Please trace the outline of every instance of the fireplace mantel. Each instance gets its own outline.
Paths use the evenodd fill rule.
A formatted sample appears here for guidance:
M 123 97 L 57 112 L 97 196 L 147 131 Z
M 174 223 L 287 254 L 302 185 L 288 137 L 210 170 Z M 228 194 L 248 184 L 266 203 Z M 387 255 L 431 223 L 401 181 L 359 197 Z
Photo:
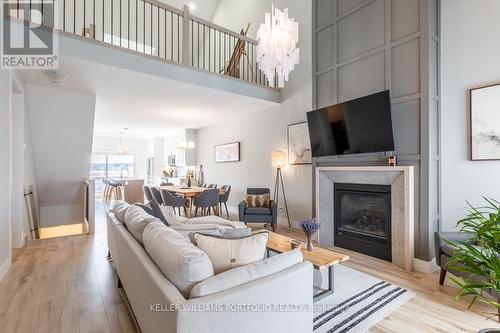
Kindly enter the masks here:
M 412 166 L 355 166 L 349 167 L 344 166 L 340 167 L 316 167 L 316 216 L 322 225 L 318 235 L 320 244 L 327 246 L 333 246 L 334 211 L 333 196 L 335 183 L 348 183 L 382 185 L 390 185 L 392 193 L 392 216 L 391 220 L 392 234 L 392 262 L 398 266 L 408 271 L 413 271 L 414 247 L 414 172 Z

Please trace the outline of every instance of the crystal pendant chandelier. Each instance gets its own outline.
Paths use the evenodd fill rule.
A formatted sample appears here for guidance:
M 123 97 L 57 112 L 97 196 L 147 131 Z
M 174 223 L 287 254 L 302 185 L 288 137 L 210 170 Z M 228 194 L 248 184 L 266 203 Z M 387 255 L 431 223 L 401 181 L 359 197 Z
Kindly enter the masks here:
M 259 66 L 266 76 L 271 87 L 275 87 L 275 75 L 277 75 L 277 84 L 279 88 L 284 87 L 284 82 L 288 80 L 289 74 L 299 62 L 298 33 L 298 23 L 292 18 L 288 18 L 288 9 L 280 10 L 272 5 L 272 13 L 265 13 L 265 22 L 260 24 L 257 34 L 257 57 Z

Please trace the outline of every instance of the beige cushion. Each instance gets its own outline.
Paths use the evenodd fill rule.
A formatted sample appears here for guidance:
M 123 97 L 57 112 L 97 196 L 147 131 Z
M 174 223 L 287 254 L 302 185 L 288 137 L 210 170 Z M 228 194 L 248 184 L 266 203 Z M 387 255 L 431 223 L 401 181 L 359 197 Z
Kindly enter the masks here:
M 198 283 L 214 275 L 213 268 L 209 257 L 201 250 L 192 244 L 189 240 L 182 236 L 174 230 L 168 227 L 162 222 L 158 221 L 149 224 L 144 231 L 143 237 L 145 249 L 163 273 L 187 299 L 191 289 Z
M 263 207 L 270 208 L 270 194 L 266 193 L 267 194 L 257 195 L 251 195 L 247 194 L 245 200 L 247 208 L 248 207 Z
M 264 232 L 240 239 L 221 239 L 216 237 L 200 234 L 194 234 L 193 237 L 198 247 L 205 252 L 209 256 L 216 274 L 220 273 L 229 269 L 262 260 L 265 256 L 266 246 L 268 238 L 268 232 Z
M 160 205 L 160 209 L 161 209 L 163 214 L 169 225 L 180 224 L 184 223 L 188 220 L 186 217 L 182 216 L 176 215 L 172 207 Z
M 141 207 L 135 206 L 131 206 L 126 210 L 124 222 L 127 229 L 132 236 L 144 247 L 143 240 L 143 232 L 148 224 L 155 221 L 159 221 L 158 219 L 146 213 Z
M 190 299 L 205 296 L 234 287 L 238 286 L 251 281 L 271 275 L 299 263 L 303 261 L 303 257 L 301 251 L 297 249 L 284 253 L 280 254 L 264 260 L 247 265 L 235 268 L 209 278 L 196 285 L 190 292 Z
M 112 211 L 115 216 L 120 222 L 124 223 L 125 219 L 125 215 L 127 211 L 131 206 L 131 205 L 126 202 L 121 200 L 117 200 L 112 203 Z

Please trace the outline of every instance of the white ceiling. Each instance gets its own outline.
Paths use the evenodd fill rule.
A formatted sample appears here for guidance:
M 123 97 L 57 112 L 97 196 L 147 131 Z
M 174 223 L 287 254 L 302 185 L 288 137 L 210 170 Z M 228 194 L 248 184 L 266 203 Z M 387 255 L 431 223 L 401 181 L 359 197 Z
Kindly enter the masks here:
M 219 0 L 160 0 L 160 1 L 178 9 L 182 9 L 184 5 L 190 6 L 190 13 L 194 15 L 202 18 L 206 20 L 211 21 L 214 13 L 218 5 Z
M 226 121 L 232 117 L 236 117 L 266 108 L 274 104 L 270 102 L 195 85 L 121 69 L 114 67 L 62 56 L 59 61 L 60 70 L 68 76 L 63 88 L 96 93 L 95 135 L 116 135 L 127 126 L 130 136 L 151 137 L 163 137 L 172 132 L 187 128 L 198 128 Z M 18 72 L 26 83 L 51 85 L 50 80 L 43 71 L 30 70 Z

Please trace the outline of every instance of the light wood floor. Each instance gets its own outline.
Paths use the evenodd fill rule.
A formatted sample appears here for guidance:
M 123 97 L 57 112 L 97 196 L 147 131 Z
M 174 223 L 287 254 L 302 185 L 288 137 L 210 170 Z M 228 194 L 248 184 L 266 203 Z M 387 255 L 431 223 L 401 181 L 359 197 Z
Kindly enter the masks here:
M 79 235 L 85 233 L 85 227 L 83 223 L 75 224 L 65 225 L 50 227 L 40 228 L 40 239 L 54 238 L 66 236 Z
M 105 233 L 104 214 L 101 210 L 96 222 L 96 235 L 82 235 L 40 240 L 31 242 L 22 249 L 14 251 L 12 267 L 0 285 L 0 333 L 58 332 L 135 332 L 134 326 L 125 304 L 116 289 L 109 264 L 105 258 L 107 250 Z M 448 281 L 445 287 L 440 287 L 437 282 L 437 275 L 428 275 L 417 273 L 407 273 L 387 262 L 343 250 L 339 251 L 348 253 L 352 258 L 346 265 L 385 280 L 414 291 L 418 295 L 373 327 L 369 332 L 473 332 L 486 327 L 500 327 L 493 321 L 486 322 L 484 317 L 474 312 L 464 310 L 464 304 L 455 304 L 452 298 L 455 290 Z M 279 232 L 300 238 L 300 233 L 281 226 Z

